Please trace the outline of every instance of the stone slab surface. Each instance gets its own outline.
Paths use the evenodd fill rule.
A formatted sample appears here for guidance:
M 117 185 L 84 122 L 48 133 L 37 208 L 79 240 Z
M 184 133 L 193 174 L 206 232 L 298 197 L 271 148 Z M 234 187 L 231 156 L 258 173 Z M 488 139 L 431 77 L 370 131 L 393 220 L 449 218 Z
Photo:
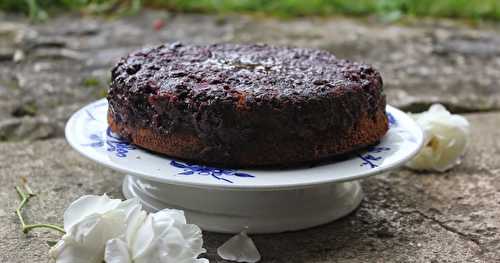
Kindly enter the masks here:
M 445 174 L 425 173 L 416 173 L 403 169 L 385 175 L 372 177 L 362 181 L 366 195 L 359 209 L 341 220 L 308 230 L 279 234 L 253 236 L 254 240 L 263 257 L 263 262 L 500 262 L 500 182 L 498 178 L 500 171 L 500 140 L 500 130 L 496 128 L 500 122 L 500 113 L 466 114 L 472 125 L 472 142 L 463 163 Z M 101 167 L 87 160 L 71 149 L 63 139 L 49 139 L 32 143 L 26 142 L 12 142 L 0 144 L 0 220 L 0 262 L 47 262 L 48 240 L 57 240 L 57 235 L 49 231 L 35 231 L 27 235 L 20 232 L 18 219 L 13 213 L 18 200 L 13 188 L 24 175 L 29 181 L 31 186 L 38 194 L 27 207 L 25 214 L 28 222 L 48 222 L 61 224 L 64 209 L 73 200 L 82 195 L 107 193 L 114 197 L 121 197 L 120 188 L 122 175 Z M 216 254 L 216 248 L 231 236 L 204 232 L 204 238 L 208 252 L 206 256 L 213 262 L 224 262 Z
M 198 43 L 233 42 L 246 43 L 255 42 L 321 48 L 334 52 L 338 57 L 363 61 L 374 64 L 383 74 L 389 103 L 405 110 L 418 111 L 435 102 L 443 103 L 456 112 L 493 112 L 468 114 L 473 130 L 471 146 L 462 165 L 444 174 L 416 173 L 404 169 L 362 181 L 367 194 L 360 208 L 345 218 L 327 225 L 308 230 L 274 235 L 256 235 L 254 239 L 263 256 L 263 262 L 500 262 L 500 158 L 500 129 L 500 113 L 493 113 L 500 109 L 500 24 L 467 25 L 461 22 L 424 20 L 393 24 L 386 24 L 373 20 L 303 18 L 283 21 L 269 18 L 237 16 L 182 15 L 147 11 L 138 16 L 111 20 L 102 18 L 83 18 L 68 15 L 54 18 L 45 23 L 34 25 L 22 18 L 5 15 L 0 18 L 0 262 L 47 262 L 48 241 L 59 238 L 51 231 L 37 231 L 23 235 L 13 211 L 18 202 L 14 187 L 24 175 L 38 194 L 25 211 L 27 221 L 61 223 L 64 209 L 72 200 L 84 194 L 108 194 L 120 198 L 121 175 L 90 162 L 73 151 L 62 138 L 64 125 L 70 114 L 82 106 L 105 95 L 110 66 L 121 56 L 140 47 L 175 41 Z M 216 248 L 228 239 L 228 235 L 205 233 L 204 237 L 210 262 L 223 262 L 216 254 Z M 153 28 L 153 21 L 158 18 L 165 19 L 165 27 L 159 30 Z

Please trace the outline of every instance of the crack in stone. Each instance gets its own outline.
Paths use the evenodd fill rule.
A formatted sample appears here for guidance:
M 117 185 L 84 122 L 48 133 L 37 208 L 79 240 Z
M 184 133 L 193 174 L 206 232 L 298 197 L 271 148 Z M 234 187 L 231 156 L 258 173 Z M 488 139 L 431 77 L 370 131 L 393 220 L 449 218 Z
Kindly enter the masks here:
M 473 243 L 479 248 L 481 253 L 483 253 L 488 250 L 484 248 L 483 247 L 478 239 L 473 237 L 469 234 L 463 232 L 457 229 L 446 224 L 446 222 L 441 221 L 417 209 L 413 209 L 411 210 L 405 211 L 402 213 L 412 213 L 420 215 L 422 217 L 435 223 L 447 231 L 455 234 L 459 236 L 464 239 Z

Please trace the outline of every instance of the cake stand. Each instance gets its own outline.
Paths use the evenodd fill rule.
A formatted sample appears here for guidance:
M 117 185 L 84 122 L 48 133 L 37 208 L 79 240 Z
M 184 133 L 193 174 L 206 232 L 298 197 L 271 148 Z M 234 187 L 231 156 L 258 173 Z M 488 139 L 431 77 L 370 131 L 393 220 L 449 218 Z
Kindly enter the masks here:
M 347 215 L 359 205 L 363 197 L 359 179 L 368 176 L 382 173 L 402 165 L 417 153 L 423 143 L 423 133 L 414 121 L 407 115 L 395 108 L 386 106 L 391 128 L 379 144 L 355 153 L 351 157 L 338 161 L 313 166 L 290 169 L 263 169 L 241 170 L 211 167 L 173 159 L 138 148 L 113 133 L 108 126 L 106 119 L 108 105 L 106 100 L 102 99 L 83 107 L 72 116 L 66 125 L 65 134 L 70 145 L 83 155 L 101 164 L 126 174 L 122 188 L 125 198 L 138 198 L 146 210 L 153 211 L 165 208 L 183 209 L 189 222 L 196 224 L 206 231 L 229 233 L 236 233 L 246 229 L 250 233 L 273 233 L 303 229 L 323 224 Z

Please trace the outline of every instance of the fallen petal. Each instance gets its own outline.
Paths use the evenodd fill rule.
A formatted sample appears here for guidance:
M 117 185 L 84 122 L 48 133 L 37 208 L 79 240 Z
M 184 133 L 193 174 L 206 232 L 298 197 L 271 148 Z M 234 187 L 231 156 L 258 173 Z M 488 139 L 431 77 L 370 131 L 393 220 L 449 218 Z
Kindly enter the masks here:
M 221 246 L 217 250 L 218 255 L 225 260 L 229 260 L 233 261 L 242 262 L 254 263 L 260 261 L 261 257 L 260 254 L 251 238 L 247 236 L 246 231 L 242 231 L 242 232 L 228 240 Z

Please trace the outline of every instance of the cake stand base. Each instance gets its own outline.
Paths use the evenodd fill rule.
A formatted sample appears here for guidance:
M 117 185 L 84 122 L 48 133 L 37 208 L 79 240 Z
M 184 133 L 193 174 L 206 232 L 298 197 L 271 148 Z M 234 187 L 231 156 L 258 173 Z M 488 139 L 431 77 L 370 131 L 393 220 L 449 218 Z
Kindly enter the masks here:
M 360 183 L 355 181 L 325 184 L 303 188 L 287 190 L 231 190 L 209 189 L 169 184 L 141 179 L 130 175 L 125 177 L 123 184 L 123 194 L 127 199 L 138 198 L 146 210 L 155 211 L 167 208 L 172 208 L 184 210 L 189 223 L 196 224 L 206 231 L 224 233 L 237 233 L 245 229 L 250 233 L 275 233 L 305 229 L 324 224 L 340 218 L 352 212 L 360 203 L 363 196 Z

